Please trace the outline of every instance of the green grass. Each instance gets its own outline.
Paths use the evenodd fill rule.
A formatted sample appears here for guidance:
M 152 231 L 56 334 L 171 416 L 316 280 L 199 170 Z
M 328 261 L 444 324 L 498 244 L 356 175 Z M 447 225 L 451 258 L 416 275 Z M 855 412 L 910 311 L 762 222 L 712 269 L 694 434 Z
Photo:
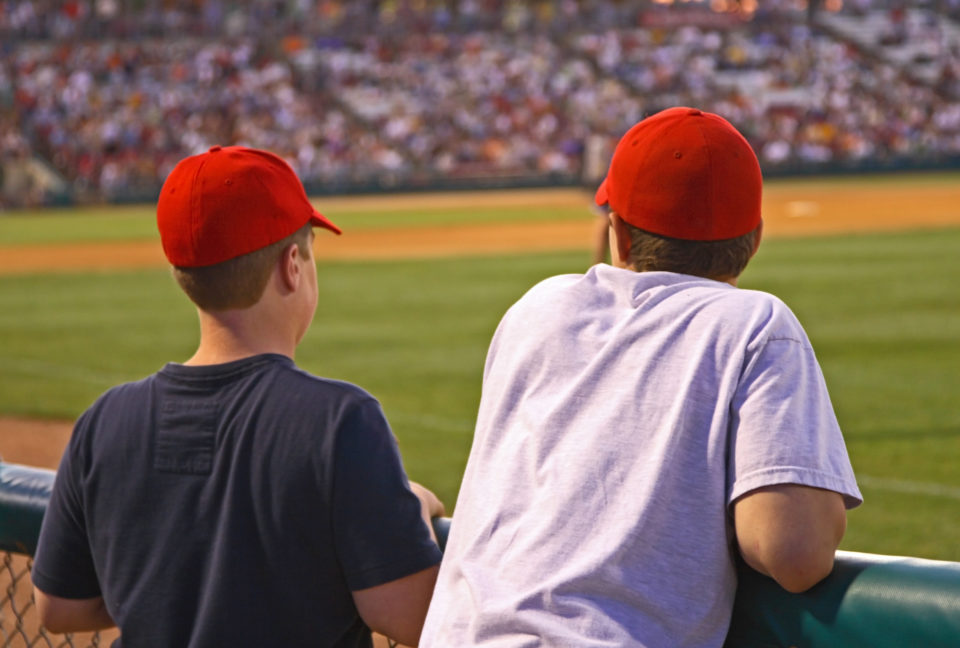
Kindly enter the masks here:
M 515 207 L 511 206 L 483 207 L 466 210 L 459 208 L 441 208 L 356 210 L 340 211 L 335 208 L 324 209 L 322 200 L 315 201 L 318 208 L 346 231 L 357 229 L 381 229 L 387 227 L 398 227 L 458 224 L 477 224 L 508 223 L 522 221 L 528 222 L 569 220 L 578 221 L 583 219 L 588 202 L 586 196 L 582 204 L 563 206 L 533 206 Z
M 158 239 L 155 207 L 142 205 L 122 205 L 72 209 L 19 210 L 0 215 L 0 246 Z M 386 205 L 376 208 L 358 208 L 341 206 L 325 207 L 323 199 L 313 200 L 317 208 L 345 231 L 452 224 L 478 224 L 572 220 L 583 220 L 587 202 L 586 196 L 582 205 L 481 207 L 468 210 L 444 207 L 403 208 Z
M 357 382 L 375 394 L 381 401 L 396 432 L 411 475 L 434 488 L 452 508 L 469 449 L 480 392 L 480 381 L 487 345 L 502 314 L 521 293 L 538 280 L 583 264 L 583 254 L 557 254 L 541 256 L 374 264 L 347 263 L 322 266 L 320 272 L 320 305 L 313 327 L 298 352 L 298 361 L 313 372 Z
M 75 417 L 99 392 L 120 380 L 129 380 L 156 369 L 171 357 L 186 359 L 196 342 L 194 311 L 178 292 L 168 271 L 138 272 L 139 273 L 38 275 L 0 278 L 0 412 L 47 417 Z
M 320 304 L 315 321 L 298 351 L 298 363 L 315 373 L 356 382 L 377 395 L 398 435 L 412 476 L 433 486 L 452 506 L 470 443 L 486 346 L 500 316 L 521 292 L 543 277 L 584 264 L 583 253 L 499 259 L 442 260 L 429 262 L 324 264 L 320 269 Z M 0 412 L 41 417 L 74 418 L 102 391 L 116 382 L 136 379 L 156 370 L 167 360 L 185 360 L 197 342 L 195 313 L 165 270 L 109 274 L 91 273 L 51 276 L 0 277 Z
M 844 549 L 960 560 L 960 393 L 960 263 L 960 228 L 906 233 L 767 241 L 741 281 L 743 287 L 772 291 L 791 306 L 807 329 L 819 357 L 868 502 L 851 513 Z M 320 269 L 320 304 L 314 325 L 298 351 L 298 363 L 313 372 L 358 383 L 379 397 L 396 432 L 411 476 L 434 488 L 451 507 L 470 445 L 484 356 L 490 336 L 504 310 L 534 282 L 552 274 L 583 269 L 584 252 L 480 258 L 392 262 L 324 263 Z M 195 314 L 165 270 L 0 278 L 0 413 L 73 418 L 107 386 L 153 372 L 168 359 L 185 360 L 196 345 Z
M 0 214 L 0 246 L 15 245 L 157 239 L 155 207 L 131 204 L 130 206 L 103 206 L 80 208 L 65 208 L 29 210 L 19 210 Z
M 960 470 L 960 295 L 958 291 L 960 230 L 948 230 L 843 237 L 768 241 L 746 272 L 741 286 L 771 291 L 785 299 L 804 324 L 819 356 L 856 472 L 866 477 L 862 488 L 867 504 L 851 512 L 844 548 L 882 553 L 910 554 L 960 561 Z M 937 496 L 909 490 L 944 490 Z

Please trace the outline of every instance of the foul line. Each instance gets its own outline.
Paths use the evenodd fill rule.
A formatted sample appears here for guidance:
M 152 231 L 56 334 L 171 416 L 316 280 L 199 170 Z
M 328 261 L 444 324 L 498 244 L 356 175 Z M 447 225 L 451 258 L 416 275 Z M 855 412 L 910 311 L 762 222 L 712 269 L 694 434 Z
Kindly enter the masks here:
M 860 485 L 870 488 L 900 493 L 925 495 L 960 500 L 960 488 L 940 484 L 883 478 L 864 475 L 857 475 L 857 480 Z
M 448 417 L 433 415 L 417 414 L 395 409 L 387 409 L 386 414 L 389 421 L 415 425 L 421 428 L 429 429 L 447 432 L 472 433 L 474 429 L 474 422 L 471 420 Z
M 97 385 L 104 388 L 135 379 L 127 375 L 113 372 L 95 371 L 83 366 L 23 358 L 8 357 L 4 359 L 4 369 L 12 373 L 24 376 L 40 377 L 45 379 L 54 378 L 76 383 Z

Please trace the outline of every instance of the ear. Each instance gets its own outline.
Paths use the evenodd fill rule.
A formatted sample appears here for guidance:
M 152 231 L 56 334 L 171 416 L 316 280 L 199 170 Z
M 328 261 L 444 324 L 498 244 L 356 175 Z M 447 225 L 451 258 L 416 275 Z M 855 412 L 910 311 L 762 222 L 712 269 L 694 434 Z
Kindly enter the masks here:
M 759 248 L 763 233 L 763 221 L 761 220 L 756 230 L 756 234 L 753 246 L 753 249 L 750 256 L 751 259 L 755 255 Z M 732 285 L 736 286 L 738 285 L 739 275 L 727 278 L 717 278 L 718 281 L 724 281 Z
M 282 250 L 278 263 L 278 267 L 279 277 L 283 285 L 288 291 L 293 292 L 296 290 L 302 277 L 302 270 L 299 260 L 299 249 L 297 243 L 292 243 Z
M 609 216 L 611 228 L 611 264 L 620 268 L 626 268 L 632 242 L 629 231 L 626 224 L 616 212 L 610 211 Z
M 762 218 L 757 228 L 757 234 L 755 238 L 754 247 L 751 257 L 756 254 L 760 245 L 762 239 L 763 231 L 763 221 Z

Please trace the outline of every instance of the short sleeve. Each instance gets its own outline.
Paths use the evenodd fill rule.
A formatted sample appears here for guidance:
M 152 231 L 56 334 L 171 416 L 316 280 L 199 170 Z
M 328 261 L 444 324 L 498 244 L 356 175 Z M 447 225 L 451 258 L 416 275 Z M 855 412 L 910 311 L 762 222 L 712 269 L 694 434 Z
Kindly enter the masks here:
M 419 500 L 410 490 L 395 439 L 376 401 L 370 398 L 358 404 L 346 414 L 336 442 L 334 470 L 333 521 L 336 549 L 349 589 L 354 591 L 383 584 L 412 574 L 439 563 L 441 555 L 421 517 Z
M 31 577 L 34 585 L 46 594 L 71 599 L 92 598 L 100 596 L 101 592 L 87 535 L 81 490 L 81 476 L 82 461 L 78 450 L 87 415 L 83 415 L 79 420 L 58 468 L 50 500 L 43 519 Z
M 768 336 L 748 356 L 732 407 L 727 492 L 728 504 L 745 494 L 760 487 L 781 484 L 795 484 L 831 490 L 843 494 L 847 508 L 853 508 L 862 502 L 839 426 L 831 404 L 824 379 L 813 350 L 798 322 L 788 313 L 780 317 L 779 330 Z

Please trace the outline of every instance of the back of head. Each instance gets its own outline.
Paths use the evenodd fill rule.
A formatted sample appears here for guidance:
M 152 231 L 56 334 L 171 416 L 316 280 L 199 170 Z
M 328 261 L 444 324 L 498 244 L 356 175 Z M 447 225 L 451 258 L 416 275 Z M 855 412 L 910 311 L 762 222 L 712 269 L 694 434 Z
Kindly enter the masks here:
M 258 299 L 275 258 L 269 258 L 277 245 L 285 243 L 306 227 L 319 226 L 340 234 L 339 228 L 313 208 L 295 172 L 283 159 L 270 152 L 251 148 L 214 146 L 206 153 L 189 157 L 179 162 L 164 182 L 157 205 L 157 222 L 165 255 L 173 266 L 178 282 L 197 305 L 208 310 L 247 307 Z
M 631 228 L 632 248 L 628 263 L 639 270 L 666 270 L 704 276 L 737 276 L 755 247 L 742 242 L 743 237 L 754 239 L 761 222 L 762 177 L 757 157 L 744 137 L 727 121 L 720 116 L 693 108 L 674 107 L 648 117 L 631 128 L 621 139 L 614 152 L 608 174 L 596 193 L 596 204 L 609 206 Z M 750 250 L 745 259 L 735 251 L 745 247 Z M 717 260 L 703 258 L 716 252 Z M 733 260 L 729 248 L 734 247 Z

